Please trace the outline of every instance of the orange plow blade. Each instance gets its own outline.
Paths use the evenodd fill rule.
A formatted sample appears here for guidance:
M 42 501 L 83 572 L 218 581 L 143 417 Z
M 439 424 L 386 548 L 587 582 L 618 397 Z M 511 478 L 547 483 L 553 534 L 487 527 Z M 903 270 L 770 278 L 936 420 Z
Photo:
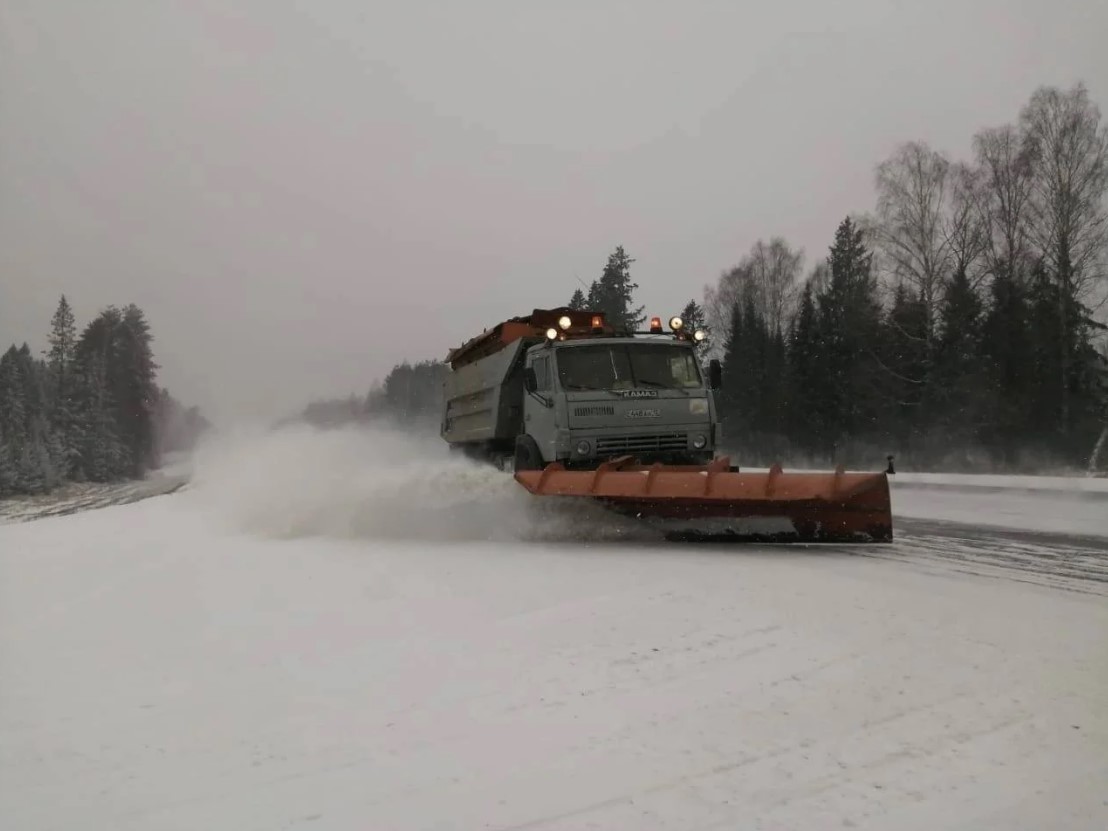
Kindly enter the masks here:
M 604 463 L 594 470 L 567 470 L 558 462 L 539 470 L 515 472 L 515 479 L 532 493 L 541 496 L 586 498 L 598 501 L 610 509 L 657 525 L 670 539 L 746 539 L 815 542 L 892 542 L 892 522 L 890 494 L 887 473 L 849 473 L 840 468 L 833 473 L 785 472 L 777 465 L 767 472 L 744 472 L 732 467 L 727 457 L 718 458 L 706 466 L 640 465 L 629 456 Z

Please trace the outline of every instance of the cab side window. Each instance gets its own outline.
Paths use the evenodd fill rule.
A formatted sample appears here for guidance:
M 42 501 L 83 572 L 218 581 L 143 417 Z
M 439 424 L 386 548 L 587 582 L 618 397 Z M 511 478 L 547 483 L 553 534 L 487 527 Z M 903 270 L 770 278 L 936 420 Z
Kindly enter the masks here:
M 551 388 L 551 384 L 549 372 L 549 358 L 545 356 L 534 359 L 533 367 L 537 382 L 537 391 L 549 391 Z

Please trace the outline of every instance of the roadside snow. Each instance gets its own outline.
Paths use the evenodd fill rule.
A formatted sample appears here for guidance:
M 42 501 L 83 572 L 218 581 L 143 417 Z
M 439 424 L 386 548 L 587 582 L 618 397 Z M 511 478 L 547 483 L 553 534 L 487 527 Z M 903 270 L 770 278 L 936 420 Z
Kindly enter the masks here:
M 888 549 L 904 560 L 870 558 L 851 548 L 596 545 L 589 516 L 544 517 L 543 543 L 526 542 L 516 491 L 458 466 L 426 477 L 403 448 L 368 447 L 354 437 L 285 436 L 201 460 L 194 485 L 175 496 L 0 529 L 0 827 L 47 829 L 437 829 L 730 829 L 734 828 L 1097 829 L 1108 827 L 1108 680 L 1104 659 L 1108 612 L 1102 598 L 945 570 L 912 568 L 910 548 Z
M 1019 480 L 1006 480 L 1009 484 L 966 484 L 953 477 L 919 481 L 891 478 L 891 493 L 895 527 L 896 518 L 915 518 L 960 523 L 978 527 L 1004 528 L 1032 532 L 1066 534 L 1093 537 L 1108 537 L 1108 488 L 1101 489 L 1097 486 L 1080 487 L 1078 483 L 1099 483 L 1103 480 L 1081 479 L 1056 483 L 1055 487 L 1027 487 Z M 1067 482 L 1074 487 L 1063 487 Z
M 916 486 L 935 485 L 947 488 L 979 488 L 1034 491 L 1061 491 L 1070 493 L 1101 494 L 1108 496 L 1108 478 L 1077 476 L 1045 476 L 978 474 L 925 473 L 906 472 L 895 474 L 890 480 Z

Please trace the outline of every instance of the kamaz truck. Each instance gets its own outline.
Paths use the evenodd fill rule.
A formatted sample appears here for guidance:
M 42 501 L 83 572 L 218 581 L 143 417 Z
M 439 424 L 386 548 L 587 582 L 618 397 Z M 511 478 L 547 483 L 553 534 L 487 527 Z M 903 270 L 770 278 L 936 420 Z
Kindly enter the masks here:
M 813 541 L 892 541 L 892 522 L 888 472 L 784 472 L 778 464 L 763 472 L 742 470 L 720 452 L 721 432 L 715 394 L 721 387 L 722 367 L 714 359 L 702 365 L 696 346 L 704 341 L 704 331 L 690 331 L 679 317 L 669 318 L 667 332 L 660 317 L 652 317 L 645 331 L 619 331 L 599 312 L 558 308 L 534 310 L 528 315 L 505 320 L 450 351 L 446 360 L 450 370 L 444 383 L 441 436 L 455 451 L 511 471 L 516 481 L 537 497 L 590 499 L 626 516 L 663 526 L 668 536 Z
M 643 463 L 700 464 L 710 462 L 721 437 L 714 393 L 720 386 L 721 370 L 717 360 L 702 367 L 695 347 L 704 337 L 704 331 L 687 332 L 680 317 L 670 318 L 668 335 L 657 318 L 652 319 L 648 331 L 616 332 L 600 313 L 557 309 L 533 311 L 530 315 L 505 321 L 448 354 L 451 371 L 446 383 L 441 434 L 448 443 L 469 455 L 513 470 L 536 470 L 558 461 L 568 469 L 592 469 L 605 460 L 632 455 Z

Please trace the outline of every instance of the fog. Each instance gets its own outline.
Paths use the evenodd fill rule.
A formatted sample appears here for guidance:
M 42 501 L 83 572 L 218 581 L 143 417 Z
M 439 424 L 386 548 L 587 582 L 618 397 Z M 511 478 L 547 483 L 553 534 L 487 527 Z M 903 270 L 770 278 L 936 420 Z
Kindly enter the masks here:
M 901 141 L 916 138 L 963 157 L 977 128 L 1013 119 L 1036 85 L 1085 82 L 1105 109 L 1107 5 L 1100 2 L 983 0 L 977 3 L 799 2 L 773 4 L 628 2 L 532 4 L 475 1 L 446 8 L 346 0 L 159 3 L 108 0 L 93 4 L 8 0 L 0 6 L 0 343 L 27 341 L 40 351 L 58 295 L 66 293 L 82 323 L 108 303 L 137 302 L 151 319 L 162 384 L 217 418 L 282 414 L 314 397 L 364 391 L 401 358 L 432 358 L 503 317 L 558 303 L 596 276 L 617 243 L 638 260 L 631 269 L 650 314 L 669 315 L 740 258 L 757 238 L 780 234 L 806 250 L 806 268 L 823 256 L 842 215 L 871 209 L 873 167 Z

